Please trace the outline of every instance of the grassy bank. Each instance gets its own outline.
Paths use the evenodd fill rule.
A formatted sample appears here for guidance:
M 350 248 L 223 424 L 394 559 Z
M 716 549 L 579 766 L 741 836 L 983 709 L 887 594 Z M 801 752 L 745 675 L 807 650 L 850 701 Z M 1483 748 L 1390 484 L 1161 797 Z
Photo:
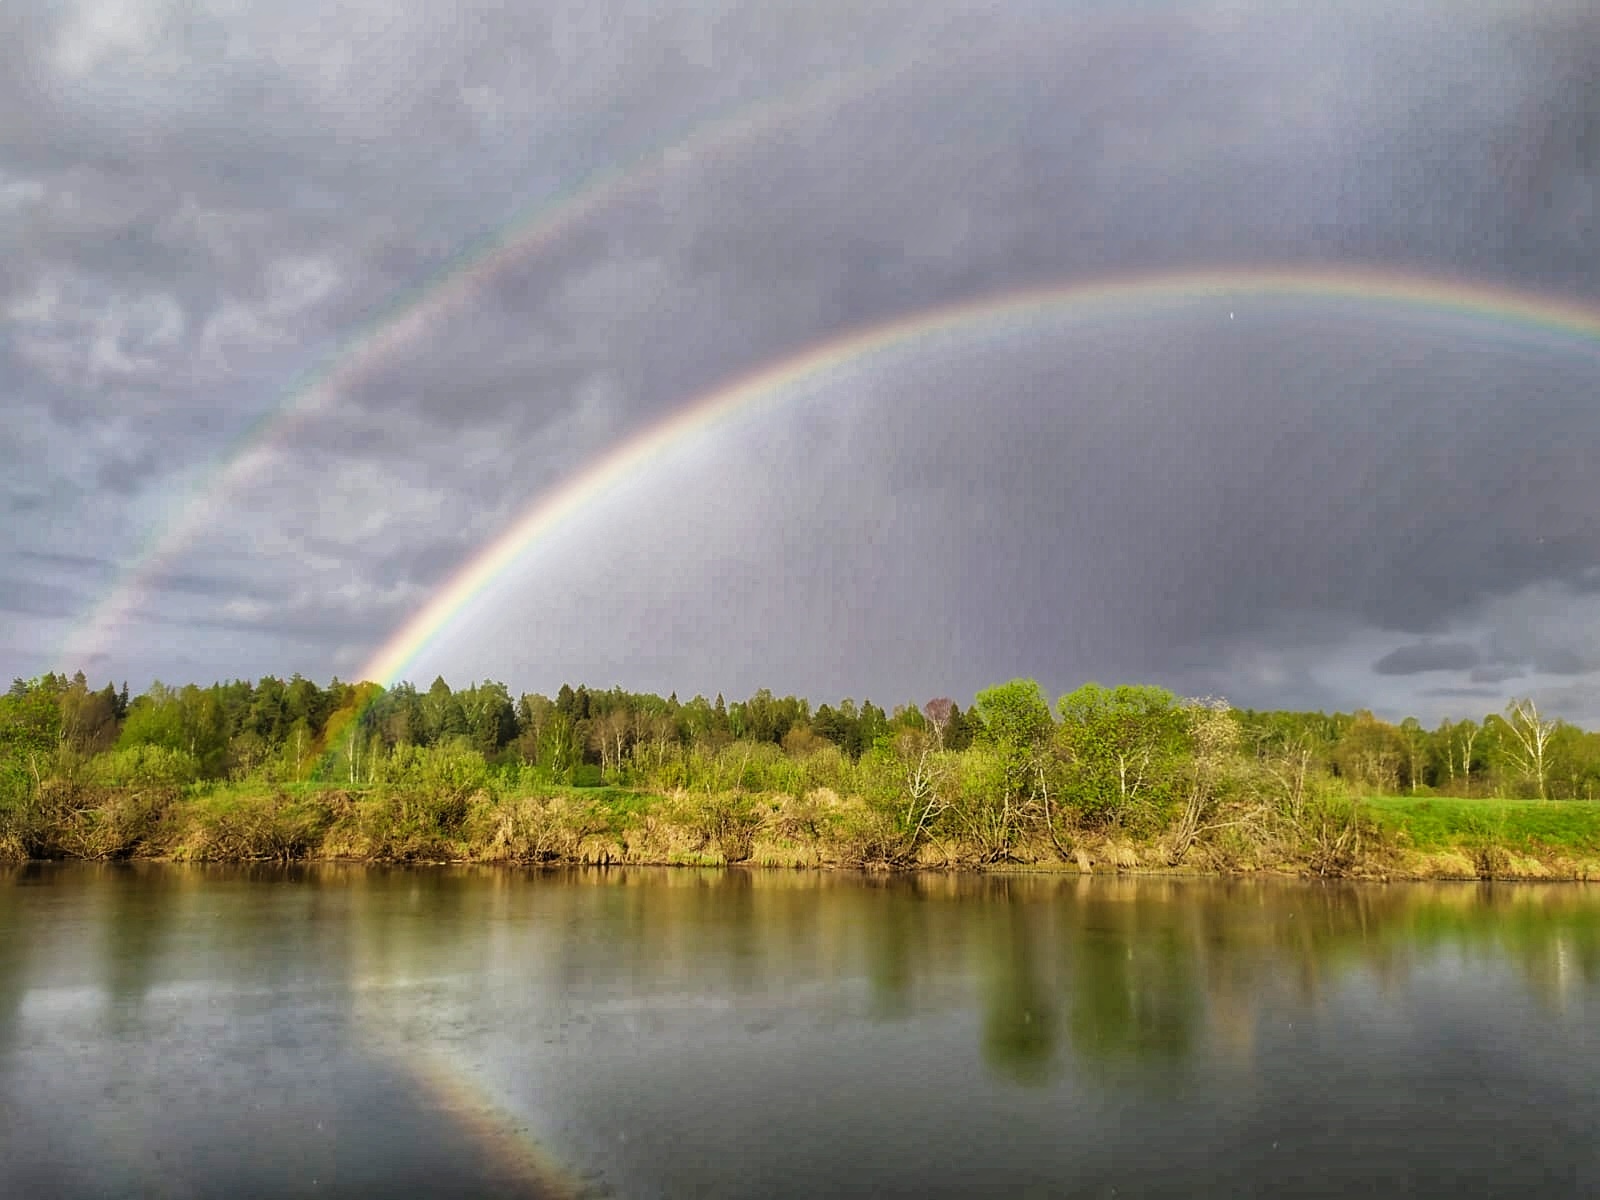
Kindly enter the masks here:
M 798 795 L 731 791 L 654 793 L 624 789 L 554 787 L 503 794 L 488 788 L 436 790 L 223 784 L 134 788 L 56 783 L 43 786 L 26 811 L 12 811 L 0 841 L 0 858 L 159 858 L 189 861 L 310 861 L 643 864 L 712 866 L 737 863 L 794 868 L 977 869 L 1021 868 L 1101 872 L 1162 871 L 1220 874 L 1267 872 L 1328 877 L 1600 879 L 1600 803 L 1329 796 L 1286 810 L 1186 827 L 1181 817 L 1160 827 L 1072 829 L 1041 825 L 1016 837 L 999 856 L 983 838 L 940 830 L 910 846 L 880 805 L 820 788 Z
M 1510 800 L 1383 796 L 1365 801 L 1383 838 L 1398 862 L 1405 864 L 1409 873 L 1487 878 L 1600 878 L 1600 802 Z

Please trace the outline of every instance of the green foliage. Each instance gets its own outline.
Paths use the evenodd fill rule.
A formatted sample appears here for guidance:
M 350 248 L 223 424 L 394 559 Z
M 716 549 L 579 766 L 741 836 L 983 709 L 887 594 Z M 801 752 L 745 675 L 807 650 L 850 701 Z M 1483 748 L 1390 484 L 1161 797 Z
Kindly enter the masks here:
M 1133 822 L 1147 829 L 1162 823 L 1183 779 L 1183 761 L 1189 748 L 1189 716 L 1171 692 L 1151 686 L 1121 686 L 1110 689 L 1091 682 L 1060 699 L 1058 706 L 1062 721 L 1057 744 L 1064 767 L 1063 799 L 1085 823 L 1096 826 Z
M 979 743 L 960 756 L 955 769 L 949 821 L 957 833 L 971 844 L 978 863 L 998 861 L 1008 856 L 1017 835 L 1017 821 L 1008 802 L 1010 769 L 1007 757 L 998 747 L 988 743 Z
M 218 689 L 203 690 L 191 685 L 175 691 L 157 682 L 143 695 L 133 702 L 116 744 L 118 750 L 126 751 L 147 748 L 185 755 L 196 763 L 198 772 L 207 777 L 219 777 L 225 769 L 227 753 L 227 719 Z
M 571 781 L 574 770 L 581 765 L 582 749 L 574 719 L 558 707 L 548 721 L 537 749 L 536 762 L 547 769 L 551 778 L 557 782 Z
M 200 763 L 186 751 L 152 743 L 133 743 L 99 756 L 91 762 L 88 773 L 90 779 L 101 784 L 115 786 L 139 786 L 143 785 L 180 786 L 198 781 L 202 775 Z
M 25 808 L 35 795 L 51 765 L 61 733 L 60 706 L 52 689 L 16 680 L 8 694 L 0 698 L 0 819 L 7 823 L 0 830 L 0 838 L 14 839 L 13 852 L 21 845 L 22 816 L 9 817 L 4 814 Z
M 61 712 L 57 697 L 47 689 L 14 684 L 10 692 L 0 699 L 0 755 L 22 759 L 31 755 L 51 754 L 61 735 Z
M 1041 686 L 1032 679 L 1017 679 L 977 693 L 975 708 L 982 722 L 989 741 L 1007 758 L 1026 756 L 1048 740 L 1053 728 L 1048 700 Z
M 1361 788 L 1385 792 L 1397 792 L 1404 783 L 1410 783 L 1408 744 L 1405 737 L 1398 728 L 1376 719 L 1368 712 L 1358 712 L 1334 750 L 1333 764 L 1338 774 Z
M 489 785 L 489 768 L 467 737 L 461 736 L 447 743 L 429 746 L 406 745 L 399 748 L 374 771 L 373 781 L 380 786 L 416 790 L 456 799 L 460 799 Z
M 1018 679 L 977 693 L 974 706 L 983 725 L 983 741 L 995 758 L 985 766 L 999 769 L 983 799 L 968 791 L 959 810 L 967 815 L 986 854 L 994 858 L 1007 856 L 1023 825 L 1034 817 L 1033 807 L 1048 796 L 1045 755 L 1054 730 L 1047 697 L 1038 683 L 1030 679 Z
M 114 743 L 118 735 L 118 696 L 110 684 L 99 692 L 91 692 L 80 672 L 69 689 L 60 695 L 61 737 L 64 748 L 80 755 L 91 755 L 105 751 Z
M 1186 863 L 1223 869 L 1290 866 L 1331 875 L 1370 870 L 1404 852 L 1473 858 L 1481 875 L 1527 870 L 1529 857 L 1573 871 L 1600 855 L 1600 807 L 1580 802 L 1600 785 L 1600 735 L 1552 722 L 1534 777 L 1507 719 L 1446 723 L 1431 732 L 1412 719 L 1393 726 L 1369 714 L 1237 713 L 1220 704 L 1179 701 L 1163 688 L 1083 686 L 1058 700 L 1059 723 L 1037 682 L 1021 678 L 980 692 L 967 712 L 947 698 L 885 710 L 848 699 L 818 707 L 762 689 L 746 699 L 691 700 L 565 685 L 555 698 L 512 695 L 492 680 L 454 691 L 440 677 L 427 689 L 274 678 L 175 689 L 156 683 L 141 696 L 55 674 L 16 683 L 0 701 L 0 854 L 98 857 L 145 854 L 281 858 L 327 855 L 409 861 L 456 859 L 806 863 L 880 865 L 1076 862 L 1096 869 Z M 1542 784 L 1555 802 L 1531 807 L 1507 800 Z M 1356 803 L 1363 790 L 1410 794 Z

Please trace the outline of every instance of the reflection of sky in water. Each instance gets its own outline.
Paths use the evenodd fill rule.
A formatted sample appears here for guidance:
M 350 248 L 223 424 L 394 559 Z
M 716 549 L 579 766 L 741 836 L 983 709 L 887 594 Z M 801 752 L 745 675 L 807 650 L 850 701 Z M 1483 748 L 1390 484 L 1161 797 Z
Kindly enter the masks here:
M 1022 1191 L 1062 1186 L 1180 1194 L 1318 1190 L 1573 1187 L 1595 1180 L 1600 1040 L 1591 1017 L 1600 977 L 1600 895 L 1578 889 L 1334 888 L 1145 880 L 864 880 L 830 875 L 637 871 L 539 876 L 502 872 L 308 872 L 294 884 L 186 869 L 113 871 L 79 867 L 42 873 L 49 885 L 11 889 L 0 916 L 0 1149 L 16 1181 L 55 1179 L 68 1194 L 164 1179 L 210 1191 L 254 1184 L 278 1190 L 350 1190 L 409 1175 L 517 1191 L 543 1166 L 534 1146 L 626 1195 Z

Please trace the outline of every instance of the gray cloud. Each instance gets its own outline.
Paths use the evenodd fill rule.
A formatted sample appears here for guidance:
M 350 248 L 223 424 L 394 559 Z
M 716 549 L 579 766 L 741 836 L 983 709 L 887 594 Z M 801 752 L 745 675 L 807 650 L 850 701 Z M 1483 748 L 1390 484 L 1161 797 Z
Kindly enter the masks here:
M 1381 676 L 1392 675 L 1409 675 L 1441 671 L 1460 671 L 1475 667 L 1479 661 L 1479 653 L 1473 645 L 1460 642 L 1420 642 L 1396 648 L 1373 664 L 1374 673 Z
M 1494 701 L 1501 698 L 1502 694 L 1492 687 L 1456 686 L 1427 688 L 1420 694 L 1431 699 L 1457 700 Z
M 1541 710 L 1553 716 L 1587 725 L 1590 729 L 1595 724 L 1593 714 L 1600 710 L 1600 680 L 1591 679 L 1578 682 L 1570 682 L 1543 690 L 1539 698 Z
M 1549 649 L 1533 661 L 1533 669 L 1542 674 L 1564 676 L 1583 675 L 1600 669 L 1600 662 L 1590 658 L 1576 650 L 1562 647 Z
M 18 550 L 13 557 L 31 566 L 44 567 L 60 567 L 98 572 L 102 573 L 114 570 L 118 564 L 109 559 L 83 555 L 50 551 Z
M 99 490 L 117 495 L 130 495 L 137 491 L 143 482 L 159 470 L 161 461 L 160 451 L 152 445 L 144 445 L 125 457 L 108 456 L 102 459 L 96 469 L 95 481 Z
M 43 587 L 82 616 L 190 504 L 205 518 L 101 643 L 104 669 L 146 677 L 350 669 L 535 497 L 695 396 L 827 338 L 924 309 L 1031 285 L 1216 264 L 1416 269 L 1600 300 L 1595 104 L 1600 38 L 1585 4 L 1361 5 L 1332 14 L 1192 3 L 1147 12 L 1048 5 L 707 5 L 674 12 L 640 2 L 471 11 L 427 3 L 392 14 L 268 5 L 231 14 L 16 3 L 0 13 L 0 501 L 16 516 L 0 539 L 0 575 Z M 1450 698 L 1407 681 L 1424 664 L 1484 685 L 1579 686 L 1600 658 L 1589 621 L 1600 561 L 1591 470 L 1595 350 L 1570 338 L 1363 303 L 1238 296 L 1206 302 L 932 339 L 657 462 L 546 542 L 427 668 L 538 685 L 610 675 L 644 687 L 900 692 L 969 688 L 1021 671 L 1066 688 L 1086 676 L 1147 676 L 1254 704 L 1439 708 Z M 270 433 L 259 472 L 215 488 L 217 471 L 286 397 L 321 379 L 320 406 Z M 533 235 L 455 290 L 433 285 L 508 225 Z M 49 622 L 4 652 L 13 674 L 57 667 Z M 432 295 L 400 332 L 372 339 L 390 314 Z
M 25 578 L 0 578 L 0 610 L 12 613 L 46 616 L 58 616 L 73 611 L 82 601 L 82 597 L 71 589 L 56 584 Z

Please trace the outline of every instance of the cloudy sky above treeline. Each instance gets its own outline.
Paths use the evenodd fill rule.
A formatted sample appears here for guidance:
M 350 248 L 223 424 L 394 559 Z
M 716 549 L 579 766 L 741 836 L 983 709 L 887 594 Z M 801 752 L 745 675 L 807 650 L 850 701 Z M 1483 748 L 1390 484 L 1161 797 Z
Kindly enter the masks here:
M 1176 271 L 1386 272 L 1533 293 L 1600 312 L 1600 29 L 1588 1 L 1443 3 L 895 3 L 165 4 L 8 0 L 0 25 L 0 673 L 85 670 L 94 682 L 359 675 L 378 648 L 522 512 L 612 449 L 729 382 L 852 331 L 1013 291 Z M 969 322 L 797 382 L 731 420 L 670 444 L 542 537 L 416 656 L 407 673 L 553 692 L 563 680 L 641 689 L 919 700 L 1029 674 L 1059 692 L 1085 681 L 1151 681 L 1256 707 L 1370 708 L 1390 716 L 1482 715 L 1527 692 L 1574 719 L 1600 725 L 1600 342 L 1467 313 L 1245 291 Z

